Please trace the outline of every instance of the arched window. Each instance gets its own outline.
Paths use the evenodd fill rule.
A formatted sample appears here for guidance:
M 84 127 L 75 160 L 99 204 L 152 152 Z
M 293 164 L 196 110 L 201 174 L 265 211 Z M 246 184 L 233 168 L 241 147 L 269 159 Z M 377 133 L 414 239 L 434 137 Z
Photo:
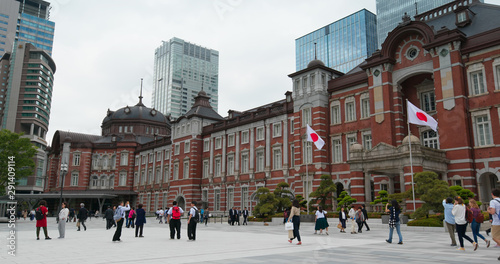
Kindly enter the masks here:
M 107 188 L 107 180 L 106 176 L 102 176 L 100 180 L 100 188 L 103 189 Z
M 114 189 L 114 181 L 115 177 L 113 176 L 111 176 L 109 180 L 109 183 L 108 188 L 110 189 Z
M 102 168 L 104 169 L 108 169 L 109 164 L 109 160 L 108 156 L 104 155 L 106 156 L 103 156 L 102 161 Z
M 98 178 L 97 176 L 92 176 L 91 178 L 90 187 L 93 188 L 97 188 L 99 183 Z

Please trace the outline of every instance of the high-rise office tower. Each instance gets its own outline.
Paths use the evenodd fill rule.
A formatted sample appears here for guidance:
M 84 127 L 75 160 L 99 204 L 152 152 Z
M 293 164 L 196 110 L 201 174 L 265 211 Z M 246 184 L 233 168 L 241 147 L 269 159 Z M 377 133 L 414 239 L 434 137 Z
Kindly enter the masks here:
M 37 48 L 45 51 L 51 56 L 53 44 L 55 23 L 49 20 L 50 3 L 40 0 L 4 0 L 0 2 L 0 57 L 6 52 L 11 52 L 15 41 L 19 41 L 31 43 Z
M 203 89 L 210 98 L 210 103 L 213 109 L 217 112 L 218 102 L 218 71 L 219 55 L 218 51 L 187 42 L 181 39 L 175 37 L 167 41 L 163 41 L 162 45 L 155 50 L 152 102 L 152 107 L 166 115 L 171 115 L 171 118 L 177 118 L 186 113 L 190 110 L 198 93 Z
M 315 56 L 320 60 L 324 62 L 326 66 L 345 73 L 349 71 L 361 63 L 377 49 L 377 34 L 376 36 L 377 26 L 376 15 L 365 9 L 363 9 L 357 12 L 314 31 L 295 40 L 296 52 L 296 70 L 298 71 L 306 68 L 309 62 L 315 59 Z
M 45 151 L 47 146 L 46 135 L 49 125 L 52 98 L 54 74 L 57 69 L 51 56 L 53 43 L 55 23 L 49 20 L 50 3 L 40 0 L 1 0 L 0 5 L 0 49 L 0 65 L 1 69 L 0 74 L 1 81 L 0 92 L 0 128 L 9 130 L 16 133 L 24 133 L 38 149 L 35 159 L 35 170 L 33 175 L 23 179 L 19 179 L 16 191 L 20 193 L 26 192 L 35 193 L 43 191 L 46 166 L 46 155 Z
M 378 47 L 379 49 L 386 38 L 388 33 L 397 27 L 405 13 L 413 18 L 417 14 L 423 13 L 443 5 L 455 1 L 453 0 L 380 0 L 376 0 L 377 24 Z M 484 2 L 484 0 L 480 0 L 480 2 Z

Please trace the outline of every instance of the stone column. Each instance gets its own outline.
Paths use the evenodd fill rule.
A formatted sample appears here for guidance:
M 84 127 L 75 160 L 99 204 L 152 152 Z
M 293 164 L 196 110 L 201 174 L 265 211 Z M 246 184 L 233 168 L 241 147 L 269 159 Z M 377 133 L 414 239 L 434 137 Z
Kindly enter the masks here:
M 367 203 L 372 201 L 371 196 L 371 174 L 368 172 L 364 172 L 364 179 L 365 197 L 365 202 Z
M 350 176 L 351 174 L 350 180 L 351 178 L 351 187 L 350 189 L 351 193 L 351 197 L 356 199 L 357 200 L 357 204 L 366 202 L 365 190 L 365 186 L 364 184 L 365 180 L 365 176 L 363 172 L 364 171 L 351 171 Z

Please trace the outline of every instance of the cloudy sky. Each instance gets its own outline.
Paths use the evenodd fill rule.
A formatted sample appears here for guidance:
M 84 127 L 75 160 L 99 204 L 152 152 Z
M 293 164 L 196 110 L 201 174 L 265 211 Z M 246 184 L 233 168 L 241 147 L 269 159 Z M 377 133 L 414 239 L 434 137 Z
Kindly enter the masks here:
M 140 79 L 144 78 L 143 95 L 145 104 L 151 107 L 152 76 L 154 50 L 165 40 L 175 37 L 219 51 L 219 115 L 226 116 L 229 109 L 242 111 L 285 98 L 284 93 L 293 88 L 288 74 L 295 72 L 295 39 L 328 24 L 364 8 L 375 13 L 375 0 L 312 0 L 308 1 L 294 0 L 137 0 L 106 1 L 98 0 L 78 1 L 74 0 L 47 0 L 52 6 L 50 19 L 56 23 L 53 56 L 57 67 L 55 78 L 50 124 L 47 140 L 51 143 L 54 132 L 60 130 L 100 135 L 100 125 L 108 109 L 116 110 L 127 105 L 135 105 L 138 101 Z M 489 0 L 485 2 L 500 2 L 500 0 Z

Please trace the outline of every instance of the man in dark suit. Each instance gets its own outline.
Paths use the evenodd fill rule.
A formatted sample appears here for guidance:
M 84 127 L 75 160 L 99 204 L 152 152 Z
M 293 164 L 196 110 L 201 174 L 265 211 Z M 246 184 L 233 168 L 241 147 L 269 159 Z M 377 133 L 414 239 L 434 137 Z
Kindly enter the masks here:
M 77 227 L 78 225 L 78 230 L 76 231 L 80 231 L 80 226 L 81 224 L 84 228 L 84 231 L 86 231 L 86 227 L 84 223 L 88 216 L 88 210 L 84 207 L 84 203 L 81 203 L 80 205 L 81 207 L 77 215 L 78 220 Z
M 236 221 L 238 225 L 239 226 L 240 226 L 240 222 L 241 210 L 236 209 L 236 215 L 235 213 L 236 217 Z
M 114 213 L 110 206 L 108 206 L 107 210 L 105 212 L 104 217 L 106 220 L 106 230 L 110 229 L 113 225 L 113 217 Z
M 243 226 L 244 225 L 248 225 L 247 222 L 247 218 L 249 214 L 249 213 L 246 207 L 245 207 L 243 211 L 242 210 L 242 214 L 244 218 Z
M 233 208 L 230 208 L 229 211 L 229 223 L 230 225 L 234 225 L 234 219 L 235 221 L 234 213 L 235 213 Z

